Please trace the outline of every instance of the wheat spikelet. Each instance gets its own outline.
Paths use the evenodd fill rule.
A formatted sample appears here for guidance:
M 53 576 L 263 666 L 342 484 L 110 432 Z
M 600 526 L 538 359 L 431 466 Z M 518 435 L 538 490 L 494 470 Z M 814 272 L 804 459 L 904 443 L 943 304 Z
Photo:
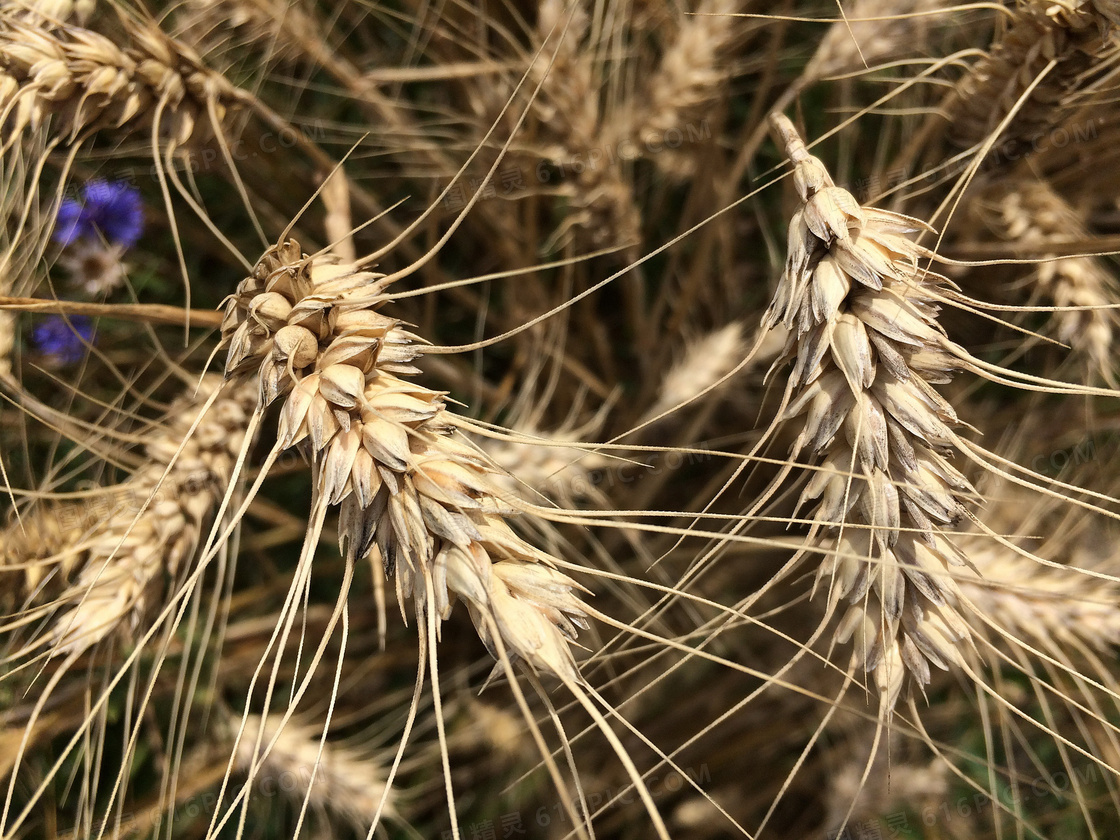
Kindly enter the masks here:
M 1011 22 L 989 51 L 958 84 L 944 105 L 956 141 L 969 146 L 987 138 L 1018 103 L 1023 94 L 1045 71 L 1046 75 L 1035 88 L 997 141 L 1008 156 L 1017 155 L 1021 143 L 1030 141 L 1058 123 L 1078 105 L 1073 94 L 1086 90 L 1108 65 L 1105 55 L 1114 55 L 1117 49 L 1116 22 L 1120 17 L 1115 0 L 1027 0 L 1016 5 Z
M 227 303 L 222 337 L 228 346 L 227 375 L 256 375 L 264 407 L 282 397 L 278 445 L 285 448 L 304 442 L 312 454 L 319 504 L 341 505 L 339 533 L 343 553 L 351 559 L 378 556 L 395 582 L 400 603 L 414 595 L 418 611 L 432 609 L 444 619 L 450 614 L 453 592 L 466 600 L 481 637 L 493 653 L 492 624 L 501 633 L 505 646 L 535 669 L 579 679 L 567 642 L 584 623 L 573 581 L 550 566 L 551 558 L 514 534 L 504 516 L 516 512 L 505 501 L 483 456 L 454 435 L 455 418 L 447 410 L 440 394 L 399 377 L 419 372 L 411 363 L 422 352 L 422 341 L 378 309 L 385 303 L 388 280 L 354 266 L 306 256 L 294 240 L 269 249 Z M 435 603 L 427 605 L 426 587 L 433 589 Z
M 380 809 L 383 797 L 387 795 L 382 815 L 389 820 L 398 821 L 397 797 L 392 790 L 387 791 L 386 773 L 372 758 L 341 742 L 323 742 L 321 729 L 290 720 L 285 723 L 282 715 L 246 715 L 243 719 L 244 728 L 233 752 L 234 767 L 242 773 L 252 773 L 255 783 L 270 793 L 280 790 L 297 802 L 305 800 L 321 811 L 337 814 L 347 821 L 359 834 L 366 832 Z M 233 720 L 230 725 L 236 734 L 238 722 Z M 254 750 L 260 742 L 260 753 Z
M 119 45 L 110 38 L 90 30 L 69 26 L 52 31 L 21 21 L 10 9 L 0 14 L 0 120 L 10 125 L 10 144 L 24 129 L 40 127 L 50 117 L 52 137 L 71 143 L 88 130 L 105 128 L 141 130 L 158 118 L 161 128 L 179 145 L 196 135 L 196 130 L 210 124 L 207 108 L 212 103 L 221 118 L 231 97 L 232 86 L 223 76 L 207 71 L 197 56 L 153 27 L 127 20 L 124 28 L 130 36 L 128 44 Z
M 115 502 L 113 508 L 103 512 L 78 547 L 83 553 L 72 562 L 82 567 L 76 580 L 59 598 L 68 607 L 56 618 L 52 637 L 57 643 L 54 654 L 85 650 L 104 639 L 127 618 L 136 626 L 148 608 L 152 592 L 164 574 L 175 575 L 188 562 L 198 543 L 200 531 L 224 493 L 232 475 L 233 464 L 241 448 L 255 397 L 253 389 L 242 386 L 222 386 L 220 377 L 208 375 L 198 396 L 183 397 L 173 406 L 166 429 L 147 444 L 148 462 L 123 485 L 105 494 Z M 184 445 L 184 439 L 207 397 L 217 388 L 224 389 Z
M 666 146 L 664 140 L 671 131 L 683 132 L 689 125 L 705 119 L 724 92 L 730 73 L 726 60 L 740 33 L 733 15 L 741 9 L 740 0 L 700 0 L 693 14 L 686 17 L 679 27 L 675 40 L 668 47 L 638 104 L 623 119 L 623 131 L 636 141 L 640 149 L 660 148 L 660 153 L 650 156 L 653 163 L 666 174 L 679 179 L 686 178 L 695 171 L 696 156 Z
M 832 533 L 835 552 L 822 559 L 817 582 L 829 578 L 829 613 L 846 601 L 850 606 L 836 634 L 842 643 L 854 637 L 856 658 L 867 672 L 873 672 L 886 709 L 894 707 L 906 669 L 921 686 L 930 680 L 929 663 L 942 668 L 960 660 L 960 649 L 970 634 L 955 608 L 956 588 L 946 571 L 965 562 L 942 529 L 964 516 L 963 497 L 972 487 L 945 457 L 964 447 L 953 430 L 957 414 L 930 384 L 947 382 L 949 370 L 963 366 L 964 353 L 947 339 L 936 320 L 937 307 L 929 290 L 941 279 L 919 268 L 917 261 L 930 255 L 906 237 L 922 224 L 897 214 L 859 205 L 850 193 L 835 185 L 821 161 L 809 154 L 789 119 L 774 114 L 773 126 L 794 166 L 794 179 L 802 204 L 789 223 L 789 252 L 778 290 L 764 318 L 764 326 L 783 325 L 792 331 L 781 362 L 793 360 L 785 421 L 806 414 L 805 424 L 792 446 L 792 458 L 806 451 L 821 458 L 821 469 L 810 478 L 798 506 L 819 498 L 813 510 L 814 529 Z
M 978 207 L 979 214 L 1005 240 L 1028 247 L 1035 253 L 1040 245 L 1089 241 L 1090 236 L 1080 215 L 1044 181 L 1031 180 L 996 184 Z M 1058 307 L 1106 307 L 1120 302 L 1115 280 L 1099 257 L 1064 257 L 1044 260 L 1037 266 L 1038 289 Z M 1083 355 L 1090 367 L 1109 381 L 1113 376 L 1112 343 L 1118 317 L 1114 309 L 1098 308 L 1053 313 L 1057 337 Z

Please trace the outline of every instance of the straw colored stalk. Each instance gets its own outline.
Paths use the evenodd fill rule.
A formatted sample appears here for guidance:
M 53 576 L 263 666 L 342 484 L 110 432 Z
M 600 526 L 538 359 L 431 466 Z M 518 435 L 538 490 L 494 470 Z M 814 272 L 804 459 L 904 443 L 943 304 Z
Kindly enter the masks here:
M 544 48 L 531 69 L 533 83 L 543 82 L 534 110 L 541 127 L 542 156 L 562 169 L 565 178 L 575 175 L 559 187 L 572 203 L 565 229 L 576 229 L 595 246 L 614 245 L 631 245 L 638 242 L 640 233 L 640 214 L 633 201 L 632 191 L 623 179 L 616 156 L 617 151 L 600 120 L 595 50 L 587 44 L 588 18 L 580 3 L 571 4 L 563 0 L 544 0 L 539 7 L 537 31 Z
M 1087 250 L 1091 250 L 1091 237 L 1081 216 L 1044 181 L 1032 180 L 997 184 L 980 207 L 990 209 L 994 206 L 995 212 L 982 212 L 984 220 L 995 227 L 1001 238 L 1037 253 L 1040 246 L 1084 241 Z M 1057 307 L 1106 307 L 1120 304 L 1116 280 L 1099 257 L 1064 257 L 1056 259 L 1044 259 L 1037 267 L 1038 290 Z M 1052 316 L 1058 339 L 1068 344 L 1088 362 L 1089 368 L 1113 382 L 1112 342 L 1118 319 L 1116 309 L 1096 308 L 1054 312 Z
M 11 358 L 15 343 L 16 318 L 11 312 L 0 311 L 0 379 L 10 379 L 12 375 L 12 365 Z
M 701 0 L 692 14 L 685 17 L 678 30 L 676 39 L 667 48 L 646 89 L 624 121 L 624 132 L 642 152 L 659 149 L 649 157 L 655 165 L 670 177 L 682 179 L 694 174 L 697 156 L 685 149 L 667 147 L 664 141 L 673 132 L 684 132 L 707 118 L 725 92 L 730 73 L 727 59 L 741 33 L 740 19 L 730 16 L 742 10 L 740 0 Z
M 228 349 L 226 375 L 258 380 L 264 407 L 280 399 L 279 447 L 302 445 L 311 452 L 319 504 L 341 505 L 339 533 L 342 552 L 350 559 L 379 559 L 395 583 L 401 608 L 411 595 L 421 616 L 429 609 L 447 619 L 455 594 L 466 600 L 478 632 L 493 653 L 492 625 L 497 627 L 507 650 L 536 670 L 579 680 L 568 642 L 585 623 L 575 583 L 552 566 L 552 558 L 523 541 L 505 522 L 516 511 L 517 499 L 505 498 L 484 455 L 455 433 L 456 419 L 446 408 L 441 394 L 402 378 L 420 372 L 411 363 L 422 352 L 421 340 L 381 312 L 388 280 L 356 266 L 304 255 L 298 243 L 290 240 L 268 250 L 227 302 L 223 336 Z M 430 586 L 435 603 L 426 601 Z
M 37 128 L 50 117 L 52 136 L 63 142 L 72 142 L 88 130 L 107 128 L 141 130 L 158 118 L 162 131 L 180 145 L 211 123 L 207 108 L 212 106 L 220 120 L 233 91 L 225 78 L 202 67 L 201 60 L 181 43 L 174 42 L 156 28 L 127 21 L 128 43 L 123 45 L 92 31 L 72 26 L 49 30 L 21 21 L 10 9 L 0 13 L 0 121 L 9 124 L 12 143 L 26 127 Z
M 944 531 L 964 516 L 962 497 L 972 488 L 946 457 L 964 446 L 953 430 L 957 414 L 931 385 L 948 381 L 951 369 L 967 365 L 964 352 L 947 339 L 937 322 L 933 289 L 942 279 L 918 267 L 930 254 L 907 238 L 923 224 L 898 214 L 859 205 L 849 192 L 836 186 L 820 160 L 810 155 L 789 119 L 775 113 L 772 124 L 794 166 L 794 180 L 801 203 L 789 225 L 787 262 L 776 295 L 763 320 L 766 326 L 784 325 L 791 333 L 780 363 L 792 361 L 785 421 L 805 415 L 804 424 L 793 445 L 791 457 L 807 454 L 818 457 L 820 467 L 809 479 L 798 506 L 812 505 L 813 534 L 824 538 L 817 581 L 827 580 L 829 613 L 849 604 L 836 634 L 841 643 L 854 638 L 856 660 L 874 679 L 887 712 L 895 705 L 907 670 L 922 687 L 930 681 L 930 663 L 942 669 L 960 660 L 960 649 L 969 639 L 968 628 L 956 611 L 957 590 L 948 571 L 966 562 Z
M 244 719 L 244 727 L 233 753 L 233 762 L 238 771 L 252 775 L 255 782 L 269 796 L 278 791 L 298 802 L 306 801 L 319 812 L 340 815 L 359 835 L 366 832 L 378 813 L 383 797 L 387 797 L 381 814 L 389 820 L 399 820 L 395 794 L 387 788 L 386 773 L 373 758 L 342 742 L 323 741 L 321 729 L 301 724 L 292 719 L 284 723 L 281 715 L 247 715 Z M 238 722 L 232 721 L 234 735 Z M 254 748 L 260 742 L 259 754 Z
M 1020 108 L 996 143 L 1010 157 L 1062 120 L 1085 100 L 1079 96 L 1104 75 L 1105 57 L 1116 54 L 1118 45 L 1116 27 L 1120 22 L 1120 3 L 1115 0 L 1028 0 L 1014 7 L 1011 21 L 989 51 L 957 85 L 942 107 L 957 141 L 967 146 L 985 141 L 1014 108 Z M 1020 106 L 1019 100 L 1042 73 L 1046 74 Z
M 87 509 L 80 543 L 62 546 L 57 553 L 71 555 L 65 562 L 78 570 L 77 579 L 58 598 L 64 606 L 53 625 L 54 655 L 83 651 L 104 640 L 127 620 L 133 630 L 140 625 L 165 577 L 173 577 L 185 568 L 198 544 L 200 532 L 226 491 L 256 398 L 253 388 L 223 385 L 220 377 L 212 374 L 205 379 L 198 394 L 184 397 L 173 404 L 167 420 L 147 445 L 148 462 L 123 485 L 105 492 L 102 498 L 112 500 L 108 510 Z M 184 439 L 209 396 L 219 387 L 223 390 L 184 445 Z

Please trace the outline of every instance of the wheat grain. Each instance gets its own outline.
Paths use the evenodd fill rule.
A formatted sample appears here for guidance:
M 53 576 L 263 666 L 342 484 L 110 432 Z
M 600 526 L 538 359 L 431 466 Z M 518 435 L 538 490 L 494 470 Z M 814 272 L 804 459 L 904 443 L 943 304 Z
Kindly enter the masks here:
M 81 550 L 81 556 L 71 562 L 81 568 L 76 580 L 58 599 L 66 607 L 56 619 L 52 635 L 55 655 L 88 649 L 107 637 L 127 618 L 135 628 L 144 616 L 163 575 L 173 576 L 185 567 L 196 547 L 202 526 L 212 514 L 232 475 L 233 465 L 243 443 L 249 414 L 254 406 L 254 388 L 226 386 L 185 444 L 183 439 L 203 408 L 198 396 L 184 397 L 173 405 L 167 427 L 147 443 L 148 462 L 123 485 L 106 493 L 116 504 L 104 512 L 78 546 L 67 546 L 65 551 Z M 222 384 L 220 377 L 210 375 L 204 381 L 199 393 L 203 400 Z
M 432 608 L 443 619 L 450 614 L 453 592 L 466 599 L 482 640 L 494 651 L 489 624 L 496 624 L 506 646 L 533 668 L 577 681 L 576 666 L 567 642 L 584 623 L 574 581 L 552 568 L 550 557 L 518 537 L 504 521 L 516 499 L 505 499 L 482 455 L 454 435 L 455 421 L 438 393 L 400 378 L 419 372 L 412 363 L 422 351 L 422 341 L 391 318 L 377 311 L 386 301 L 387 279 L 353 266 L 307 256 L 293 240 L 269 250 L 227 303 L 222 335 L 228 348 L 226 375 L 248 374 L 257 377 L 264 407 L 282 397 L 278 445 L 286 448 L 305 441 L 312 454 L 320 503 L 341 506 L 339 531 L 342 551 L 352 559 L 379 556 L 388 577 L 394 577 L 400 602 L 415 594 L 418 610 Z M 435 603 L 426 605 L 425 585 L 433 587 Z
M 947 572 L 965 561 L 942 529 L 964 516 L 963 498 L 972 488 L 945 456 L 963 447 L 952 427 L 957 421 L 955 411 L 930 385 L 948 381 L 950 371 L 968 364 L 938 326 L 932 289 L 940 280 L 917 266 L 929 253 L 906 237 L 922 224 L 894 213 L 859 205 L 849 192 L 835 185 L 821 161 L 809 154 L 789 119 L 777 113 L 771 121 L 794 166 L 794 179 L 801 202 L 789 225 L 789 252 L 779 287 L 763 321 L 767 327 L 782 324 L 792 332 L 780 362 L 793 361 L 784 421 L 807 414 L 790 456 L 808 452 L 821 458 L 821 469 L 808 480 L 798 507 L 819 498 L 813 509 L 814 529 L 830 532 L 835 551 L 821 561 L 817 581 L 829 578 L 828 613 L 846 601 L 850 606 L 836 633 L 842 643 L 854 638 L 856 657 L 866 672 L 873 672 L 886 710 L 894 706 L 908 669 L 919 685 L 928 684 L 930 663 L 942 668 L 958 661 L 969 631 L 955 608 L 956 588 Z

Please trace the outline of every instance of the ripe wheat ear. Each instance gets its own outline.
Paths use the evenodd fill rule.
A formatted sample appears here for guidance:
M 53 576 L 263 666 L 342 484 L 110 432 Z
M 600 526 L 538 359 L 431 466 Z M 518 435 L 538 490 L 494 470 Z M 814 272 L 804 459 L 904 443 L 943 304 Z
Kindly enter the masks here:
M 971 485 L 946 457 L 964 448 L 955 431 L 956 412 L 932 386 L 949 381 L 949 372 L 966 364 L 966 354 L 949 341 L 937 322 L 936 285 L 945 281 L 917 265 L 932 255 L 907 237 L 925 226 L 911 218 L 858 204 L 849 192 L 835 185 L 821 161 L 810 154 L 788 118 L 776 113 L 772 118 L 774 130 L 794 166 L 793 178 L 801 204 L 790 221 L 785 269 L 763 325 L 790 329 L 785 351 L 775 366 L 792 362 L 782 422 L 806 415 L 790 453 L 792 459 L 804 453 L 820 458 L 820 466 L 802 491 L 799 508 L 812 503 L 812 534 L 821 536 L 822 558 L 816 580 L 826 583 L 829 615 L 848 604 L 837 631 L 838 642 L 854 641 L 856 663 L 874 677 L 885 713 L 894 708 L 908 670 L 919 687 L 930 683 L 930 665 L 943 668 L 959 662 L 971 635 L 957 608 L 957 589 L 949 571 L 966 563 L 947 530 L 963 518 Z
M 577 582 L 557 569 L 555 559 L 517 535 L 505 520 L 518 513 L 519 499 L 504 494 L 494 479 L 495 471 L 477 449 L 458 438 L 456 417 L 446 408 L 442 395 L 401 377 L 420 373 L 412 363 L 423 351 L 423 341 L 380 310 L 389 298 L 385 290 L 393 280 L 327 256 L 309 256 L 291 239 L 269 249 L 226 303 L 222 334 L 227 351 L 226 377 L 258 383 L 261 409 L 282 400 L 275 452 L 300 444 L 311 453 L 315 494 L 304 558 L 309 559 L 328 506 L 340 505 L 339 546 L 349 564 L 365 559 L 383 566 L 386 577 L 394 580 L 402 613 L 407 599 L 413 598 L 422 645 L 429 647 L 433 690 L 438 694 L 435 648 L 442 621 L 449 617 L 455 596 L 465 600 L 479 636 L 503 668 L 520 661 L 533 671 L 558 677 L 596 721 L 635 781 L 660 836 L 667 837 L 663 824 L 627 753 L 588 696 L 569 645 L 580 628 L 587 628 Z

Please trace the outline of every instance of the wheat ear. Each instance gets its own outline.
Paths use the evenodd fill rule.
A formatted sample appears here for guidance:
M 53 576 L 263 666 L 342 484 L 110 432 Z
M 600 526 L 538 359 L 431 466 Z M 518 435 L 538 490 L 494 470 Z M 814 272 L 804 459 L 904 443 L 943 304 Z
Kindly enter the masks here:
M 1022 145 L 1061 121 L 1079 104 L 1073 94 L 1088 89 L 1110 64 L 1102 59 L 1117 49 L 1116 26 L 1120 24 L 1120 5 L 1113 0 L 1029 0 L 1019 3 L 1011 13 L 1011 21 L 989 51 L 958 84 L 941 108 L 948 116 L 955 139 L 968 146 L 986 139 L 1014 108 L 1020 108 L 997 142 L 1010 157 Z M 1019 101 L 1031 86 L 1035 85 L 1024 103 Z
M 928 13 L 957 5 L 956 0 L 857 0 L 843 7 L 844 18 L 832 24 L 806 68 L 805 76 L 816 79 L 832 75 L 856 71 L 898 57 L 912 57 L 921 52 L 939 18 Z
M 542 128 L 543 157 L 576 174 L 571 182 L 559 187 L 569 198 L 572 208 L 564 226 L 580 231 L 594 245 L 633 245 L 639 241 L 641 219 L 630 188 L 623 179 L 599 113 L 599 86 L 596 81 L 595 48 L 584 43 L 588 34 L 588 17 L 579 1 L 572 3 L 567 0 L 543 0 L 538 11 L 537 34 L 543 49 L 531 68 L 531 78 L 542 85 L 534 104 L 534 112 Z M 608 148 L 613 153 L 602 160 L 593 156 Z
M 1115 607 L 1120 601 L 1120 584 L 1091 575 L 1076 567 L 1060 568 L 1044 565 L 987 540 L 983 545 L 970 546 L 969 555 L 979 577 L 967 574 L 957 579 L 961 592 L 987 621 L 972 621 L 978 633 L 991 634 L 990 624 L 1031 644 L 1037 644 L 1048 650 L 1057 647 L 1068 653 L 1083 646 L 1103 652 L 1120 642 L 1120 614 Z
M 1097 307 L 1055 312 L 1052 317 L 1057 326 L 1057 337 L 1070 345 L 1086 359 L 1090 367 L 1109 381 L 1113 379 L 1112 342 L 1117 323 L 1116 309 L 1106 308 L 1120 303 L 1116 281 L 1099 257 L 1064 257 L 1042 260 L 1037 269 L 1038 289 L 1058 307 Z M 996 209 L 983 215 L 1002 238 L 1012 243 L 1029 247 L 1036 254 L 1040 246 L 1089 241 L 1090 236 L 1082 217 L 1044 181 L 1030 180 L 996 184 L 980 206 Z
M 792 332 L 779 363 L 793 361 L 783 421 L 807 415 L 792 447 L 791 458 L 807 452 L 822 460 L 801 494 L 800 507 L 815 499 L 813 531 L 827 533 L 833 550 L 825 553 L 816 580 L 829 579 L 828 613 L 847 602 L 850 606 L 836 633 L 841 643 L 854 638 L 856 659 L 876 680 L 885 710 L 894 707 L 908 669 L 920 686 L 930 682 L 930 664 L 943 668 L 960 660 L 960 647 L 969 637 L 968 627 L 955 610 L 956 586 L 946 571 L 965 562 L 942 529 L 964 516 L 963 497 L 972 487 L 945 457 L 964 446 L 951 427 L 958 421 L 952 408 L 931 385 L 948 381 L 950 370 L 963 365 L 964 352 L 948 341 L 937 322 L 933 288 L 941 279 L 917 266 L 931 255 L 907 237 L 923 224 L 895 213 L 859 205 L 850 193 L 835 185 L 821 161 L 810 154 L 788 118 L 775 113 L 771 124 L 794 165 L 793 178 L 802 204 L 789 223 L 787 264 L 764 320 L 765 326 L 783 325 Z
M 496 625 L 509 649 L 534 669 L 579 680 L 568 642 L 585 623 L 574 581 L 553 568 L 552 559 L 517 536 L 504 519 L 517 511 L 507 504 L 483 455 L 455 435 L 455 417 L 447 410 L 440 394 L 400 377 L 420 372 L 411 364 L 422 351 L 422 340 L 382 313 L 388 279 L 348 264 L 308 256 L 291 240 L 269 250 L 227 303 L 222 335 L 228 348 L 226 375 L 248 374 L 260 383 L 262 407 L 282 398 L 277 446 L 285 448 L 302 443 L 311 453 L 319 502 L 341 506 L 339 533 L 342 551 L 351 559 L 377 557 L 395 580 L 400 603 L 415 593 L 418 610 L 432 609 L 444 620 L 450 613 L 453 593 L 466 600 L 482 640 L 494 651 L 489 626 Z M 425 592 L 430 581 L 435 603 L 426 603 Z
M 689 343 L 680 358 L 663 377 L 656 401 L 643 415 L 643 420 L 650 420 L 669 410 L 686 405 L 719 382 L 739 364 L 746 349 L 743 323 L 733 322 L 712 331 Z
M 76 580 L 59 598 L 67 606 L 56 619 L 51 638 L 55 641 L 54 655 L 88 649 L 110 635 L 127 618 L 135 627 L 146 613 L 153 592 L 164 575 L 173 576 L 184 568 L 196 548 L 202 528 L 227 489 L 255 401 L 255 390 L 242 386 L 223 386 L 221 376 L 207 375 L 198 393 L 182 398 L 173 405 L 166 425 L 147 445 L 148 462 L 125 483 L 108 495 L 116 505 L 81 544 L 82 555 L 72 562 L 82 567 Z M 221 392 L 200 420 L 198 415 L 216 388 Z M 197 420 L 194 433 L 186 436 Z
M 213 106 L 220 118 L 232 98 L 232 86 L 223 76 L 206 70 L 199 57 L 155 28 L 128 21 L 129 42 L 121 46 L 104 35 L 72 25 L 50 30 L 24 22 L 10 9 L 0 13 L 0 121 L 10 124 L 9 144 L 27 127 L 36 128 L 51 118 L 53 136 L 64 142 L 72 142 L 88 130 L 103 128 L 143 129 L 157 120 L 174 142 L 182 144 L 195 135 L 198 127 L 211 125 L 208 108 Z
M 387 788 L 387 774 L 372 758 L 342 742 L 323 741 L 321 728 L 299 724 L 294 720 L 283 721 L 283 715 L 246 715 L 243 721 L 244 727 L 233 753 L 233 763 L 237 770 L 252 775 L 256 783 L 267 791 L 279 789 L 295 801 L 307 801 L 318 809 L 341 816 L 360 834 L 364 834 L 379 812 L 390 821 L 400 820 L 395 793 Z M 230 724 L 236 733 L 236 720 Z M 254 750 L 258 743 L 261 747 L 259 753 Z
M 695 170 L 696 156 L 666 146 L 664 140 L 674 131 L 683 132 L 688 126 L 705 119 L 724 93 L 731 74 L 727 59 L 742 31 L 733 15 L 741 10 L 740 0 L 701 0 L 693 13 L 682 21 L 675 40 L 665 50 L 660 63 L 639 101 L 623 117 L 622 134 L 636 141 L 640 150 L 656 148 L 661 152 L 650 156 L 653 163 L 666 174 L 677 179 L 688 178 Z

